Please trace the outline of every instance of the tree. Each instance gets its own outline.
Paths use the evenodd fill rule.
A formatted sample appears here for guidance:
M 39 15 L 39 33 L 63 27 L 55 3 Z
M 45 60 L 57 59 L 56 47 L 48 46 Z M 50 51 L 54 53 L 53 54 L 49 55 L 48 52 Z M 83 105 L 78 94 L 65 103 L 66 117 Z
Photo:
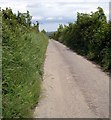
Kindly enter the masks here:
M 36 23 L 37 32 L 39 32 L 39 22 L 37 20 Z
M 41 32 L 45 34 L 46 34 L 46 31 L 43 29 Z
M 32 16 L 30 16 L 29 11 L 27 11 L 26 16 L 27 25 L 30 27 L 31 26 L 31 22 Z
M 62 27 L 64 26 L 60 25 L 59 26 L 57 30 L 53 35 L 55 39 L 63 43 L 80 54 L 83 55 L 85 55 L 88 59 L 93 60 L 99 64 L 106 70 L 107 70 L 111 69 L 111 32 L 111 22 L 107 23 L 106 17 L 102 8 L 100 7 L 98 7 L 96 12 L 91 12 L 90 14 L 82 13 L 77 13 L 77 19 L 75 23 L 69 23 L 69 25 Z

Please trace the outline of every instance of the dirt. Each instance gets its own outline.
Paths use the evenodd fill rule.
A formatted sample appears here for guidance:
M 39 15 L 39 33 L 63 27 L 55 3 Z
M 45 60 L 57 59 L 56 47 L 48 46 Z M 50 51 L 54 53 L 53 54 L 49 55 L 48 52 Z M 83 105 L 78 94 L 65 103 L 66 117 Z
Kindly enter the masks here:
M 35 110 L 34 114 L 34 118 L 108 118 L 109 116 L 109 76 L 101 70 L 98 66 L 87 60 L 81 56 L 78 55 L 67 48 L 67 47 L 60 43 L 56 41 L 50 39 L 48 48 L 46 54 L 46 58 L 44 66 L 44 77 L 42 89 L 41 99 Z

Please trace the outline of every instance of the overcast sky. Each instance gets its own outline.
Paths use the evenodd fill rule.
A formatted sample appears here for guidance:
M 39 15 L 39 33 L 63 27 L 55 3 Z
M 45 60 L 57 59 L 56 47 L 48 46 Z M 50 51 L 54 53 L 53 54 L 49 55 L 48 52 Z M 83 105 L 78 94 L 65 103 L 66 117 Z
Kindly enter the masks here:
M 29 10 L 31 15 L 33 16 L 32 21 L 33 22 L 38 20 L 40 24 L 40 29 L 45 29 L 47 31 L 55 31 L 57 28 L 59 24 L 67 24 L 76 20 L 77 11 L 78 12 L 85 12 L 90 13 L 92 11 L 96 11 L 98 6 L 102 7 L 103 8 L 105 13 L 107 17 L 108 20 L 109 18 L 109 1 L 111 0 L 0 0 L 0 7 L 4 8 L 9 7 L 11 7 L 13 11 L 13 12 L 17 13 L 18 9 L 21 12 L 27 12 L 25 11 Z

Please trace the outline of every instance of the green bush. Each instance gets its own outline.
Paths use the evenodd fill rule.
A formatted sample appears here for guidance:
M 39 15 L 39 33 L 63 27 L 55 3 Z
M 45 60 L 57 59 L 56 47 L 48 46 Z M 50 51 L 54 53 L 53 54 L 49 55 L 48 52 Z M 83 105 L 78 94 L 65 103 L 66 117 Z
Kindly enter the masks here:
M 96 62 L 102 66 L 104 70 L 110 70 L 111 68 L 111 24 L 110 20 L 109 23 L 107 22 L 106 17 L 102 8 L 100 7 L 98 7 L 98 9 L 95 13 L 91 12 L 91 14 L 77 13 L 77 19 L 75 23 L 69 23 L 69 25 L 67 26 L 65 25 L 64 27 L 60 25 L 58 29 L 53 35 L 52 37 L 57 40 L 63 43 L 78 53 L 87 57 L 87 58 Z
M 2 79 L 3 85 L 2 89 L 3 95 L 3 117 L 6 118 L 12 118 L 19 117 L 23 118 L 27 117 L 31 117 L 33 108 L 37 103 L 39 99 L 41 84 L 42 77 L 43 73 L 43 65 L 45 53 L 47 46 L 48 42 L 48 38 L 42 33 L 38 33 L 30 26 L 25 23 L 25 19 L 23 18 L 24 21 L 20 22 L 18 22 L 17 16 L 12 13 L 10 9 L 5 9 L 7 10 L 3 10 L 3 55 L 2 54 L 3 63 L 2 68 L 3 66 L 3 72 Z M 22 20 L 22 16 L 21 14 L 20 20 Z M 12 19 L 9 19 L 11 15 Z M 5 12 L 7 15 L 4 14 Z

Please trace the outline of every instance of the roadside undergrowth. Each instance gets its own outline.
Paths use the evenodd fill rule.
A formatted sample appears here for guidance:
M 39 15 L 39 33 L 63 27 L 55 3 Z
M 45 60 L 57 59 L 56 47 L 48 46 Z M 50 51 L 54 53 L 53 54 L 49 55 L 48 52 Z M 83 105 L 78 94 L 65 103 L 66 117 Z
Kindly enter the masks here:
M 33 27 L 28 25 L 29 24 L 24 25 L 24 24 L 18 22 L 16 18 L 18 17 L 10 10 L 12 9 L 8 9 L 3 12 L 3 24 L 2 22 L 3 30 L 3 50 L 2 55 L 3 53 L 2 61 L 3 59 L 3 66 L 2 64 L 3 70 L 2 80 L 3 88 L 2 86 L 3 100 L 3 106 L 2 108 L 3 118 L 24 118 L 31 117 L 32 115 L 32 110 L 36 103 L 38 102 L 41 89 L 41 83 L 43 72 L 43 66 L 45 55 L 46 50 L 48 43 L 48 38 L 44 33 L 38 32 Z M 7 16 L 4 16 L 6 12 Z M 22 19 L 20 16 L 18 18 Z

